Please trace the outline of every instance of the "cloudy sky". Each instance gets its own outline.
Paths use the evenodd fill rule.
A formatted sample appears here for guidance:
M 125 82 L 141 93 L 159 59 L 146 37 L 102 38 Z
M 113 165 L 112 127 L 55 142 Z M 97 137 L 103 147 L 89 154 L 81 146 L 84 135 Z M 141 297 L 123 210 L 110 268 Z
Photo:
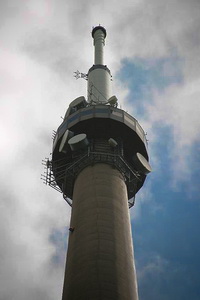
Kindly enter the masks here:
M 127 0 L 121 1 L 73 0 L 0 0 L 0 104 L 1 152 L 0 161 L 1 167 L 0 238 L 0 300 L 53 300 L 61 299 L 70 210 L 60 194 L 42 183 L 40 176 L 43 171 L 41 160 L 50 156 L 52 141 L 52 131 L 58 129 L 69 103 L 80 95 L 86 96 L 86 81 L 82 79 L 75 80 L 72 73 L 77 70 L 86 73 L 93 63 L 93 47 L 91 35 L 92 26 L 102 24 L 107 30 L 105 61 L 113 73 L 113 92 L 118 97 L 121 107 L 139 120 L 147 134 L 151 164 L 154 170 L 137 196 L 135 205 L 131 212 L 140 300 L 200 300 L 200 282 L 199 278 L 200 260 L 200 216 L 200 156 L 200 116 L 200 0 Z

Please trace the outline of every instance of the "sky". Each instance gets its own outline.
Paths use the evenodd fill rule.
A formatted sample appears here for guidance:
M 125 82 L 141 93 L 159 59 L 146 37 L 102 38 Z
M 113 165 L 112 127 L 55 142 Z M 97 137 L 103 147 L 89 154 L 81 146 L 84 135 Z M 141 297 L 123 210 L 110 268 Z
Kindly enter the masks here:
M 52 147 L 52 132 L 58 128 L 70 102 L 80 95 L 86 96 L 86 81 L 82 79 L 76 80 L 72 73 L 77 70 L 86 74 L 93 63 L 93 45 L 91 35 L 92 27 L 101 24 L 107 29 L 105 53 L 105 62 L 111 70 L 113 77 L 113 92 L 119 100 L 120 107 L 136 118 L 147 133 L 150 161 L 153 171 L 148 177 L 143 187 L 136 196 L 136 203 L 130 211 L 140 300 L 200 300 L 200 282 L 199 278 L 200 262 L 200 186 L 199 182 L 200 174 L 200 120 L 199 116 L 200 108 L 200 0 L 151 0 L 98 1 L 94 0 L 48 0 L 1 0 L 0 5 L 0 124 L 1 138 L 0 143 L 1 155 L 0 188 L 1 192 L 0 211 L 0 300 L 50 300 L 61 299 L 70 214 L 70 208 L 59 193 L 42 183 L 40 176 L 43 171 L 42 160 L 50 155 Z

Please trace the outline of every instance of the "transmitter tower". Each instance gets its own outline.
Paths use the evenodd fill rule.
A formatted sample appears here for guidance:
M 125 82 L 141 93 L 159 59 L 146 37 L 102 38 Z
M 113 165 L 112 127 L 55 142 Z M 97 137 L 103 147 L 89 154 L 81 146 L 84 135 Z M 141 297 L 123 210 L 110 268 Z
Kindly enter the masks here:
M 138 300 L 137 284 L 134 260 L 129 210 L 134 204 L 135 195 L 142 186 L 147 175 L 151 170 L 148 159 L 146 135 L 136 119 L 124 111 L 117 108 L 117 98 L 112 94 L 111 83 L 111 74 L 109 68 L 104 64 L 103 51 L 106 35 L 105 27 L 98 26 L 92 29 L 92 35 L 94 43 L 94 65 L 89 69 L 88 74 L 76 73 L 76 76 L 86 77 L 88 93 L 86 101 L 85 96 L 80 96 L 71 102 L 62 123 L 54 134 L 53 143 L 52 159 L 46 161 L 47 172 L 45 178 L 45 182 L 62 193 L 64 198 L 72 208 L 66 265 L 62 300 Z

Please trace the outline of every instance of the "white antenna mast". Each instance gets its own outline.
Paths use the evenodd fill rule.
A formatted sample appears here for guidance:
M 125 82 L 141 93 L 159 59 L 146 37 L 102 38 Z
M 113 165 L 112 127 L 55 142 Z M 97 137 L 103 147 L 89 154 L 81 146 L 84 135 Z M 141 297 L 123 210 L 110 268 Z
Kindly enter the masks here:
M 94 64 L 90 69 L 88 72 L 88 102 L 92 104 L 107 104 L 109 99 L 111 96 L 111 75 L 110 71 L 104 63 L 104 56 L 103 49 L 105 44 L 106 32 L 105 28 L 99 25 L 99 26 L 94 27 L 92 31 L 92 36 L 94 40 Z
M 92 35 L 94 39 L 94 50 L 95 48 L 94 63 L 96 65 L 103 65 L 104 57 L 103 47 L 105 46 L 106 31 L 103 27 L 99 26 L 97 27 L 95 27 L 92 32 Z

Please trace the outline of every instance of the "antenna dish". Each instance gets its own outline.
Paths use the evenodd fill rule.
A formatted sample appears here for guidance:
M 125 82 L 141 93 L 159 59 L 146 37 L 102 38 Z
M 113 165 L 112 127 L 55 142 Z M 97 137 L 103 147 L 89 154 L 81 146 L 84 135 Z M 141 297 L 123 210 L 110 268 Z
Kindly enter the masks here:
M 143 155 L 139 153 L 136 153 L 133 158 L 133 162 L 135 167 L 139 172 L 144 174 L 146 175 L 152 171 L 152 169 L 149 163 Z
M 58 134 L 56 133 L 54 137 L 53 144 L 53 151 L 55 149 L 58 139 Z
M 81 96 L 72 101 L 69 105 L 69 107 L 76 107 L 78 109 L 83 108 L 87 106 L 87 104 L 86 100 L 84 96 Z
M 61 152 L 66 153 L 67 151 L 68 144 L 67 141 L 74 136 L 74 133 L 71 131 L 70 131 L 67 129 L 64 134 L 61 141 L 59 148 L 59 152 Z
M 74 100 L 69 104 L 69 108 L 68 108 L 64 118 L 65 119 L 70 115 L 75 112 L 79 109 L 81 108 L 85 108 L 87 106 L 87 102 L 84 96 L 81 96 L 79 97 Z
M 114 148 L 118 145 L 117 141 L 112 138 L 111 137 L 108 141 L 109 145 Z
M 75 151 L 83 149 L 87 147 L 89 143 L 87 138 L 86 134 L 79 134 L 69 139 L 68 143 L 72 151 Z
M 114 95 L 112 96 L 108 99 L 108 103 L 112 106 L 117 106 L 118 100 L 116 96 Z

